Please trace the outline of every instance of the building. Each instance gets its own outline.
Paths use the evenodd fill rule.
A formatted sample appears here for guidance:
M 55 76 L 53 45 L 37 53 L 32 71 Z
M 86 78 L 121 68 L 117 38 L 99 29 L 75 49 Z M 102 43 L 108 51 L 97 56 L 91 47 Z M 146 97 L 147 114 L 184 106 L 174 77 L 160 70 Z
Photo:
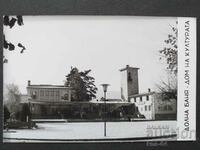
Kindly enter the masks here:
M 120 69 L 121 75 L 121 98 L 122 100 L 127 102 L 134 103 L 136 107 L 138 117 L 141 117 L 148 120 L 152 120 L 171 119 L 176 119 L 177 109 L 177 101 L 175 98 L 165 95 L 168 93 L 160 93 L 152 92 L 149 88 L 147 93 L 139 93 L 138 76 L 138 72 L 139 68 L 134 68 L 127 65 L 126 68 Z
M 132 103 L 134 103 L 137 108 L 138 112 L 143 115 L 144 115 L 145 119 L 150 120 L 161 120 L 172 119 L 176 119 L 177 102 L 176 99 L 172 98 L 168 99 L 163 98 L 165 97 L 163 93 L 149 92 L 146 93 L 133 95 L 131 96 L 129 96 L 131 104 Z
M 29 100 L 30 105 L 33 116 L 34 117 L 48 116 L 49 115 L 55 114 L 55 115 L 59 113 L 61 108 L 67 103 L 71 102 L 71 89 L 72 88 L 61 85 L 55 85 L 37 84 L 31 84 L 31 83 L 30 79 L 28 82 L 27 89 L 27 93 Z
M 27 89 L 27 93 L 30 98 L 31 96 L 31 99 L 37 102 L 41 101 L 41 102 L 45 101 L 56 102 L 63 101 L 70 102 L 71 100 L 71 89 L 72 88 L 61 85 L 49 85 L 41 84 L 37 85 L 35 84 L 31 84 L 31 83 L 30 79 L 28 82 Z
M 108 119 L 112 120 L 125 118 L 126 119 L 130 118 L 131 117 L 129 116 L 134 114 L 134 104 L 131 104 L 127 102 L 123 102 L 119 99 L 107 99 L 106 102 L 106 111 L 105 108 L 104 101 L 100 100 L 98 101 L 92 100 L 94 101 L 71 101 L 71 88 L 60 85 L 55 85 L 33 84 L 32 85 L 30 81 L 28 81 L 27 90 L 27 96 L 33 119 L 40 119 L 38 118 L 48 119 L 46 118 L 52 119 L 56 118 L 56 119 L 60 118 L 71 119 L 83 119 L 100 120 L 104 119 L 105 114 L 107 114 L 107 119 Z M 122 110 L 125 113 L 121 114 Z
M 171 97 L 166 94 L 168 93 L 160 93 L 152 92 L 149 88 L 146 93 L 140 93 L 139 90 L 138 72 L 139 68 L 131 67 L 127 65 L 124 69 L 120 69 L 121 75 L 121 99 L 107 99 L 106 104 L 107 110 L 105 112 L 105 108 L 104 101 L 100 100 L 86 101 L 71 101 L 71 88 L 61 85 L 47 85 L 41 84 L 35 85 L 28 81 L 27 90 L 27 96 L 31 107 L 31 111 L 33 115 L 33 118 L 77 118 L 81 119 L 85 118 L 89 119 L 102 119 L 104 114 L 106 113 L 111 118 L 115 117 L 121 118 L 125 117 L 149 120 L 174 119 L 176 119 L 177 102 L 176 98 Z

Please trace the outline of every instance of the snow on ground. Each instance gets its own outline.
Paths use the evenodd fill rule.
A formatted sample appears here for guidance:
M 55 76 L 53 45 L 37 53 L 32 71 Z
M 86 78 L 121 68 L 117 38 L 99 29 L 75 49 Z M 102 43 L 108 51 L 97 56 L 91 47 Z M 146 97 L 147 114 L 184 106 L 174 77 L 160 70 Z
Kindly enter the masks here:
M 176 129 L 176 121 L 144 121 L 138 122 L 140 121 L 136 122 L 106 122 L 107 128 L 106 127 L 107 135 L 106 137 L 104 137 L 104 122 L 95 122 L 63 123 L 37 123 L 39 129 L 24 129 L 14 130 L 4 131 L 3 136 L 6 139 L 6 138 L 27 139 L 57 139 L 55 140 L 63 139 L 67 139 L 65 140 L 72 139 L 104 139 L 125 138 L 129 138 L 148 137 L 149 131 L 154 132 L 153 133 L 153 136 L 161 136 L 163 135 L 163 131 L 161 132 L 157 132 L 162 130 L 158 130 L 158 128 L 163 128 L 161 129 L 167 128 L 171 131 Z M 157 128 L 156 135 L 154 130 L 152 130 L 152 128 Z M 173 133 L 171 132 L 167 132 L 165 135 L 167 134 L 169 135 Z M 147 129 L 147 126 L 151 128 L 150 130 Z

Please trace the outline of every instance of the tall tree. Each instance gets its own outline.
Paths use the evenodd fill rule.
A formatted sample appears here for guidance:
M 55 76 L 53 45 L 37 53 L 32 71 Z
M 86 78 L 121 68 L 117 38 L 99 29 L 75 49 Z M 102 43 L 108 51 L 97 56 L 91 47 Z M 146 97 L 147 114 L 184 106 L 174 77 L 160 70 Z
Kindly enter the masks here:
M 94 83 L 95 81 L 95 79 L 93 77 L 89 76 L 89 74 L 91 71 L 92 70 L 87 70 L 79 72 L 79 70 L 75 67 L 71 67 L 71 69 L 70 73 L 66 76 L 66 80 L 65 84 L 66 86 L 70 86 L 72 89 L 72 101 L 88 101 L 92 99 L 92 98 L 96 98 L 96 94 L 97 88 Z
M 23 24 L 23 17 L 19 15 L 17 16 L 9 16 L 5 15 L 3 18 L 3 22 L 4 26 L 6 26 L 10 27 L 10 30 L 14 25 L 15 27 L 16 23 L 20 26 L 24 25 Z M 16 47 L 12 42 L 8 42 L 5 37 L 5 35 L 3 36 L 4 44 L 4 49 L 7 50 L 11 51 L 15 50 L 15 46 Z M 17 45 L 20 49 L 20 53 L 23 53 L 26 48 L 20 43 L 17 44 Z M 8 60 L 4 55 L 3 57 L 3 63 L 7 63 L 8 61 Z

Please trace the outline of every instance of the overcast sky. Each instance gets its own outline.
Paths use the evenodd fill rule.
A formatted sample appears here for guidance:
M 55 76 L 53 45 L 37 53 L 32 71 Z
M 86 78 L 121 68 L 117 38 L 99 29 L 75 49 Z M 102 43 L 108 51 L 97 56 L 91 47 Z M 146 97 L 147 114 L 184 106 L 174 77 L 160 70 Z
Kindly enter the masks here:
M 120 92 L 120 74 L 119 69 L 123 68 L 128 64 L 133 67 L 139 67 L 139 82 L 140 92 L 146 92 L 148 88 L 154 89 L 156 83 L 163 79 L 167 79 L 167 76 L 164 70 L 165 68 L 165 63 L 159 60 L 159 52 L 157 51 L 164 47 L 164 42 L 163 42 L 171 31 L 170 25 L 174 27 L 177 18 L 151 17 L 117 16 L 24 16 L 24 26 L 15 26 L 11 29 L 5 26 L 4 30 L 7 40 L 16 44 L 20 42 L 28 49 L 22 54 L 19 53 L 20 49 L 18 48 L 12 52 L 4 51 L 4 55 L 8 58 L 8 63 L 4 65 L 4 83 L 14 83 L 18 85 L 22 93 L 26 93 L 27 80 L 31 80 L 32 84 L 64 84 L 65 76 L 69 73 L 71 65 L 81 70 L 92 69 L 91 75 L 95 78 L 97 87 L 101 90 L 100 84 L 105 83 L 111 84 L 109 91 Z

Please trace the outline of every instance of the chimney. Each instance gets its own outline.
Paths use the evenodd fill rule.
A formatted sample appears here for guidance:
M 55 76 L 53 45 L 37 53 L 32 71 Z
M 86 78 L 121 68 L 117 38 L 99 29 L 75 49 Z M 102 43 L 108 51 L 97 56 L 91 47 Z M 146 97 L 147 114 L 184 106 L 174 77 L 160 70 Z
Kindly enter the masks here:
M 151 92 L 151 90 L 152 89 L 148 88 L 148 92 Z
M 31 81 L 29 79 L 28 81 L 28 86 L 32 85 L 31 84 Z

